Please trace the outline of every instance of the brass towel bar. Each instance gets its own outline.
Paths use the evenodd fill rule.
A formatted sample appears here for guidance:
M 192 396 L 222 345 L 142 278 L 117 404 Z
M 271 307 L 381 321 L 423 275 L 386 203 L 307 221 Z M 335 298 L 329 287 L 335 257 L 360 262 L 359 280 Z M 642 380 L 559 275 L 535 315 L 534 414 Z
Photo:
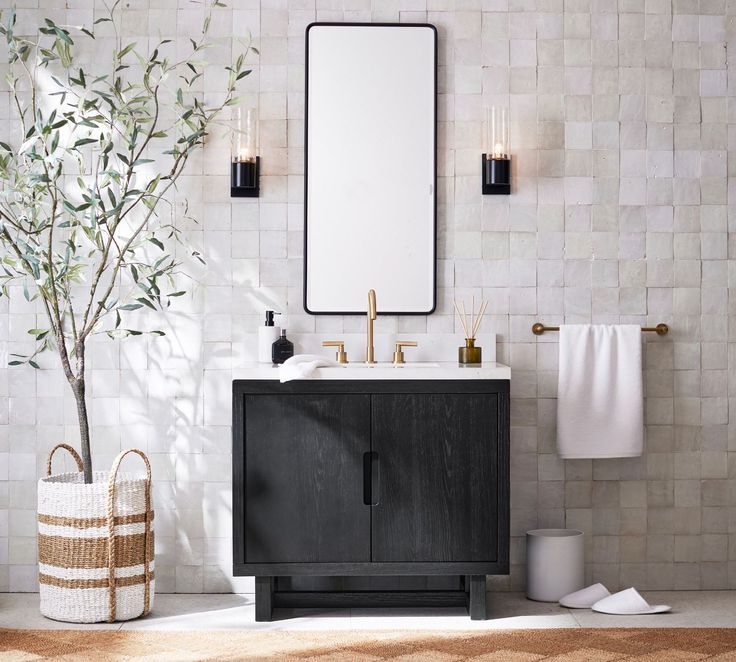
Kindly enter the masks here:
M 654 332 L 661 336 L 665 336 L 669 330 L 668 324 L 660 323 L 653 327 L 642 327 L 641 332 Z M 541 335 L 545 332 L 550 331 L 559 331 L 560 327 L 558 326 L 546 326 L 539 322 L 532 325 L 532 332 L 536 335 Z

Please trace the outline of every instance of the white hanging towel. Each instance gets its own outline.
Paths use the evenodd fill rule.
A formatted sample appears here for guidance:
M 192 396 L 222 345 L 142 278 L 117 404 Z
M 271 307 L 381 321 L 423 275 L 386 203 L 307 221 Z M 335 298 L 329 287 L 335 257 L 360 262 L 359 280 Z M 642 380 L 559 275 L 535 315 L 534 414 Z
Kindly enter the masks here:
M 635 325 L 564 325 L 560 327 L 559 350 L 559 371 L 557 413 L 557 446 L 560 457 L 567 459 L 633 457 L 642 455 L 644 427 L 641 328 Z

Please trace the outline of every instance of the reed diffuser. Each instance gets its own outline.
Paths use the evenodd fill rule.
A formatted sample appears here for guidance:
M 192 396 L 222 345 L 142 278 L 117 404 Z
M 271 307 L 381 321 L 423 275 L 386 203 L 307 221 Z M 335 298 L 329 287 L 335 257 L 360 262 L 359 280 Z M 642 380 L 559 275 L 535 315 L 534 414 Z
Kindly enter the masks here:
M 469 316 L 466 312 L 464 302 L 461 302 L 460 308 L 455 300 L 454 306 L 463 328 L 465 335 L 465 346 L 459 347 L 458 352 L 458 362 L 461 364 L 478 364 L 482 363 L 482 347 L 475 347 L 475 338 L 487 306 L 487 300 L 482 301 L 477 311 L 476 310 L 474 296 L 471 302 L 471 312 Z

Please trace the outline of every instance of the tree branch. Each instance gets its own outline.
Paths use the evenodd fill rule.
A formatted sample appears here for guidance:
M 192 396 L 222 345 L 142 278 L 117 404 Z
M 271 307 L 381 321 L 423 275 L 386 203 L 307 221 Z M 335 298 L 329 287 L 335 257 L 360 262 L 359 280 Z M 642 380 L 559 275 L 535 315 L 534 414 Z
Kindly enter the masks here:
M 47 299 L 41 290 L 41 296 L 48 319 L 56 340 L 64 372 L 69 382 L 73 383 L 77 377 L 72 370 L 65 342 L 59 331 L 61 327 L 61 321 L 58 317 L 54 315 Z M 32 266 L 26 260 L 16 242 L 4 227 L 2 234 L 18 258 L 25 266 L 28 273 L 32 276 L 33 272 Z

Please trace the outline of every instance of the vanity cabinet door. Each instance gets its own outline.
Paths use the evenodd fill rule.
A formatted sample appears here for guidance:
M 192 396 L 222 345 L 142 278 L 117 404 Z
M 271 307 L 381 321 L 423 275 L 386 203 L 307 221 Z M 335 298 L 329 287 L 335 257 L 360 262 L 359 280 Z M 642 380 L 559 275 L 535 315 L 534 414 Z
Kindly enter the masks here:
M 370 562 L 370 508 L 363 504 L 363 455 L 370 450 L 370 396 L 361 394 L 271 394 L 267 395 L 246 395 L 244 403 L 245 447 L 245 563 L 324 562 Z
M 498 560 L 498 396 L 494 394 L 444 394 L 374 394 L 372 401 L 372 450 L 377 454 L 380 474 L 377 504 L 372 507 L 372 562 L 469 562 Z

